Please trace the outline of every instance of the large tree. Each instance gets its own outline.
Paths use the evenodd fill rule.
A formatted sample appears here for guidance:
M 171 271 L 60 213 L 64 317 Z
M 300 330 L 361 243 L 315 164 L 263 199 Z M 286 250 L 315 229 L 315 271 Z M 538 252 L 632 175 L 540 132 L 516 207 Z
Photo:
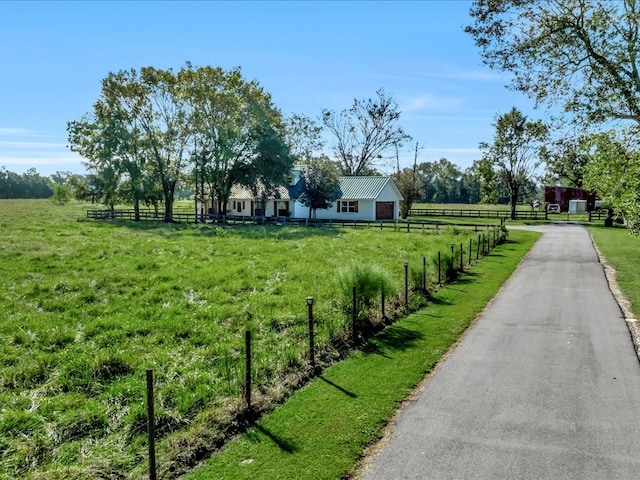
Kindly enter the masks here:
M 148 182 L 143 178 L 145 173 L 152 175 L 162 187 L 165 210 L 165 221 L 171 222 L 175 190 L 185 165 L 190 134 L 187 120 L 189 108 L 178 80 L 172 70 L 162 70 L 144 66 L 139 72 L 133 69 L 110 74 L 103 80 L 101 96 L 94 105 L 94 112 L 81 120 L 68 123 L 69 140 L 71 149 L 81 154 L 87 161 L 89 167 L 99 174 L 110 169 L 117 174 L 127 176 L 129 189 L 137 211 L 143 187 Z
M 640 78 L 638 66 L 640 51 L 640 3 L 636 0 L 604 1 L 582 0 L 475 0 L 471 9 L 473 23 L 466 28 L 480 48 L 485 62 L 493 68 L 514 73 L 512 87 L 527 94 L 539 103 L 560 104 L 578 120 L 590 123 L 599 123 L 614 119 L 628 119 L 640 124 Z
M 297 163 L 304 164 L 308 163 L 313 159 L 322 158 L 322 150 L 326 142 L 322 135 L 322 126 L 314 119 L 304 115 L 298 114 L 293 114 L 285 120 L 286 128 L 286 140 L 291 152 L 292 156 Z
M 541 162 L 540 156 L 543 143 L 547 136 L 547 127 L 542 121 L 529 121 L 519 110 L 514 107 L 507 113 L 499 116 L 494 124 L 495 130 L 493 143 L 481 143 L 480 148 L 483 153 L 483 158 L 494 166 L 498 176 L 504 183 L 510 196 L 511 216 L 512 221 L 516 219 L 516 204 L 519 197 L 523 194 L 523 190 L 530 182 Z
M 87 160 L 87 165 L 99 177 L 116 181 L 113 186 L 133 200 L 137 212 L 140 199 L 158 206 L 158 189 L 165 209 L 165 221 L 171 221 L 176 187 L 180 181 L 187 179 L 198 183 L 197 195 L 203 195 L 205 182 L 211 194 L 225 209 L 233 185 L 244 185 L 256 191 L 260 185 L 263 191 L 284 183 L 285 176 L 293 164 L 284 138 L 284 126 L 279 112 L 258 83 L 245 81 L 238 69 L 227 71 L 220 68 L 206 67 L 195 68 L 189 62 L 178 72 L 148 68 L 110 73 L 103 82 L 101 95 L 90 114 L 68 124 L 70 146 Z
M 407 167 L 394 174 L 393 179 L 403 198 L 400 202 L 400 214 L 401 218 L 406 219 L 414 203 L 422 197 L 423 189 L 422 181 L 419 174 L 414 166 L 413 168 Z
M 251 188 L 255 194 L 267 192 L 284 183 L 293 163 L 285 137 L 285 127 L 279 110 L 273 105 L 270 95 L 256 82 L 243 79 L 240 69 L 226 71 L 218 67 L 202 67 L 195 69 L 188 65 L 178 74 L 191 108 L 189 123 L 192 134 L 191 151 L 197 178 L 201 178 L 209 187 L 212 197 L 219 201 L 224 213 L 233 185 L 242 185 Z
M 339 174 L 336 164 L 326 159 L 312 159 L 304 168 L 303 173 L 304 189 L 299 199 L 302 204 L 309 208 L 309 218 L 314 218 L 317 209 L 329 209 L 341 195 L 339 181 Z
M 392 97 L 381 89 L 376 92 L 376 99 L 355 99 L 351 107 L 338 113 L 328 110 L 323 110 L 323 122 L 325 126 L 334 137 L 334 152 L 344 175 L 355 176 L 362 174 L 375 167 L 382 158 L 384 153 L 390 149 L 398 147 L 411 138 L 398 124 L 401 112 L 398 105 Z
M 588 150 L 588 136 L 582 136 L 576 137 L 569 136 L 558 139 L 543 149 L 543 155 L 546 166 L 547 173 L 545 179 L 549 183 L 563 185 L 576 188 L 583 188 L 583 179 L 585 168 L 590 157 Z
M 594 190 L 612 207 L 625 218 L 632 232 L 636 234 L 640 233 L 640 146 L 637 132 L 626 131 L 622 134 L 612 131 L 590 136 L 591 153 L 590 160 L 585 169 L 585 185 Z

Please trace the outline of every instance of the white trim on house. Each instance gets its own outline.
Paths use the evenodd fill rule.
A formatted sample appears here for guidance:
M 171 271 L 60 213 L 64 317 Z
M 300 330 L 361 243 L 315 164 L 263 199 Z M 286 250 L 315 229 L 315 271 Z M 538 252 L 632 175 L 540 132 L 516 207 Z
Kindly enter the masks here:
M 358 176 L 356 177 L 340 177 L 340 189 L 343 195 L 329 209 L 316 209 L 315 218 L 324 219 L 365 220 L 371 221 L 380 220 L 395 220 L 399 218 L 399 204 L 402 199 L 401 194 L 390 176 Z M 309 209 L 291 195 L 291 188 L 296 186 L 303 178 L 303 167 L 295 167 L 288 179 L 289 185 L 279 187 L 267 197 L 264 215 L 268 217 L 279 216 L 286 216 L 292 218 L 309 218 Z M 232 194 L 227 205 L 227 213 L 233 215 L 252 216 L 260 212 L 261 196 L 254 197 L 248 188 L 234 187 Z

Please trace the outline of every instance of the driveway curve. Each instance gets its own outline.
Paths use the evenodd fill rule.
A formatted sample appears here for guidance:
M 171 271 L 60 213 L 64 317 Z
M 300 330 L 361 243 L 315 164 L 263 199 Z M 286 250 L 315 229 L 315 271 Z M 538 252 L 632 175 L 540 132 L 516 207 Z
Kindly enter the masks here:
M 367 463 L 362 478 L 367 480 L 396 479 L 533 479 L 574 480 L 635 479 L 640 475 L 640 365 L 622 313 L 608 287 L 604 272 L 587 231 L 579 225 L 556 224 L 538 228 L 545 232 L 498 295 L 452 353 L 439 367 L 414 400 L 398 414 L 383 446 Z

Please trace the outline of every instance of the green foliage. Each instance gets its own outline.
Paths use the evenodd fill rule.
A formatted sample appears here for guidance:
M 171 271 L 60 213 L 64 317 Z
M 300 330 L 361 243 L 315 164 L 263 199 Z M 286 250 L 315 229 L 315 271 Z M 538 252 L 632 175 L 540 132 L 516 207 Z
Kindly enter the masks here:
M 284 126 L 279 112 L 272 103 L 270 97 L 256 82 L 244 80 L 239 69 L 227 71 L 220 68 L 204 67 L 195 68 L 188 63 L 177 72 L 149 67 L 108 74 L 103 81 L 101 94 L 91 113 L 80 120 L 69 122 L 67 128 L 71 150 L 85 158 L 99 188 L 90 190 L 109 206 L 123 199 L 132 201 L 137 212 L 140 201 L 157 205 L 160 197 L 165 208 L 165 221 L 170 222 L 178 183 L 182 181 L 198 183 L 197 193 L 202 200 L 206 192 L 226 205 L 234 184 L 256 188 L 260 185 L 267 189 L 282 184 L 292 165 L 289 149 L 284 139 Z
M 340 292 L 339 303 L 341 309 L 351 316 L 353 305 L 353 287 L 356 286 L 356 314 L 361 321 L 364 321 L 364 317 L 373 306 L 380 300 L 383 289 L 386 296 L 390 297 L 394 295 L 396 290 L 387 273 L 376 265 L 354 261 L 337 271 L 337 284 Z
M 423 184 L 416 169 L 412 168 L 406 168 L 393 175 L 394 183 L 400 192 L 403 198 L 400 203 L 400 214 L 401 218 L 406 219 L 413 204 L 422 197 Z
M 51 198 L 53 203 L 60 205 L 64 205 L 71 200 L 72 192 L 70 186 L 63 184 L 59 184 L 57 183 L 53 185 L 53 194 Z
M 299 199 L 302 204 L 309 208 L 309 218 L 312 218 L 317 209 L 325 209 L 330 208 L 341 195 L 337 167 L 333 162 L 321 159 L 314 159 L 304 166 L 303 176 L 304 186 L 304 190 Z
M 0 166 L 0 199 L 36 199 L 49 198 L 53 192 L 53 183 L 49 178 L 40 176 L 33 167 L 23 174 L 19 174 L 9 171 L 4 167 Z
M 640 151 L 638 147 L 635 132 L 631 132 L 625 137 L 617 136 L 615 132 L 597 134 L 591 137 L 593 152 L 586 167 L 585 184 L 588 188 L 595 190 L 617 213 L 622 214 L 631 230 L 636 234 L 640 232 Z
M 495 130 L 493 143 L 481 143 L 480 148 L 483 153 L 483 159 L 490 163 L 496 171 L 496 175 L 504 184 L 510 197 L 511 213 L 511 219 L 516 220 L 516 204 L 541 162 L 540 155 L 543 144 L 548 134 L 548 127 L 540 121 L 529 121 L 525 115 L 514 107 L 507 113 L 499 116 L 494 124 Z
M 566 0 L 555 2 L 541 2 L 514 0 L 493 1 L 475 0 L 470 11 L 473 23 L 465 29 L 474 37 L 486 63 L 493 68 L 514 74 L 512 87 L 535 99 L 537 104 L 560 105 L 569 115 L 569 119 L 581 128 L 586 125 L 601 124 L 611 120 L 629 119 L 640 123 L 640 106 L 638 99 L 640 80 L 636 60 L 640 55 L 640 43 L 637 39 L 640 23 L 640 4 L 634 0 L 611 2 L 595 2 L 579 0 Z

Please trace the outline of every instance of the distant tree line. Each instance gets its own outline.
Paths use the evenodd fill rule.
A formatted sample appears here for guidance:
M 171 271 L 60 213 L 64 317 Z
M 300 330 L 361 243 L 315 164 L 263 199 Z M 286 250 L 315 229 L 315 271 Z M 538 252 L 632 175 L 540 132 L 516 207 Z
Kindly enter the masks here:
M 52 178 L 40 176 L 34 167 L 24 173 L 20 174 L 9 171 L 4 167 L 0 167 L 0 198 L 7 199 L 41 199 L 51 197 L 53 193 L 54 181 Z

